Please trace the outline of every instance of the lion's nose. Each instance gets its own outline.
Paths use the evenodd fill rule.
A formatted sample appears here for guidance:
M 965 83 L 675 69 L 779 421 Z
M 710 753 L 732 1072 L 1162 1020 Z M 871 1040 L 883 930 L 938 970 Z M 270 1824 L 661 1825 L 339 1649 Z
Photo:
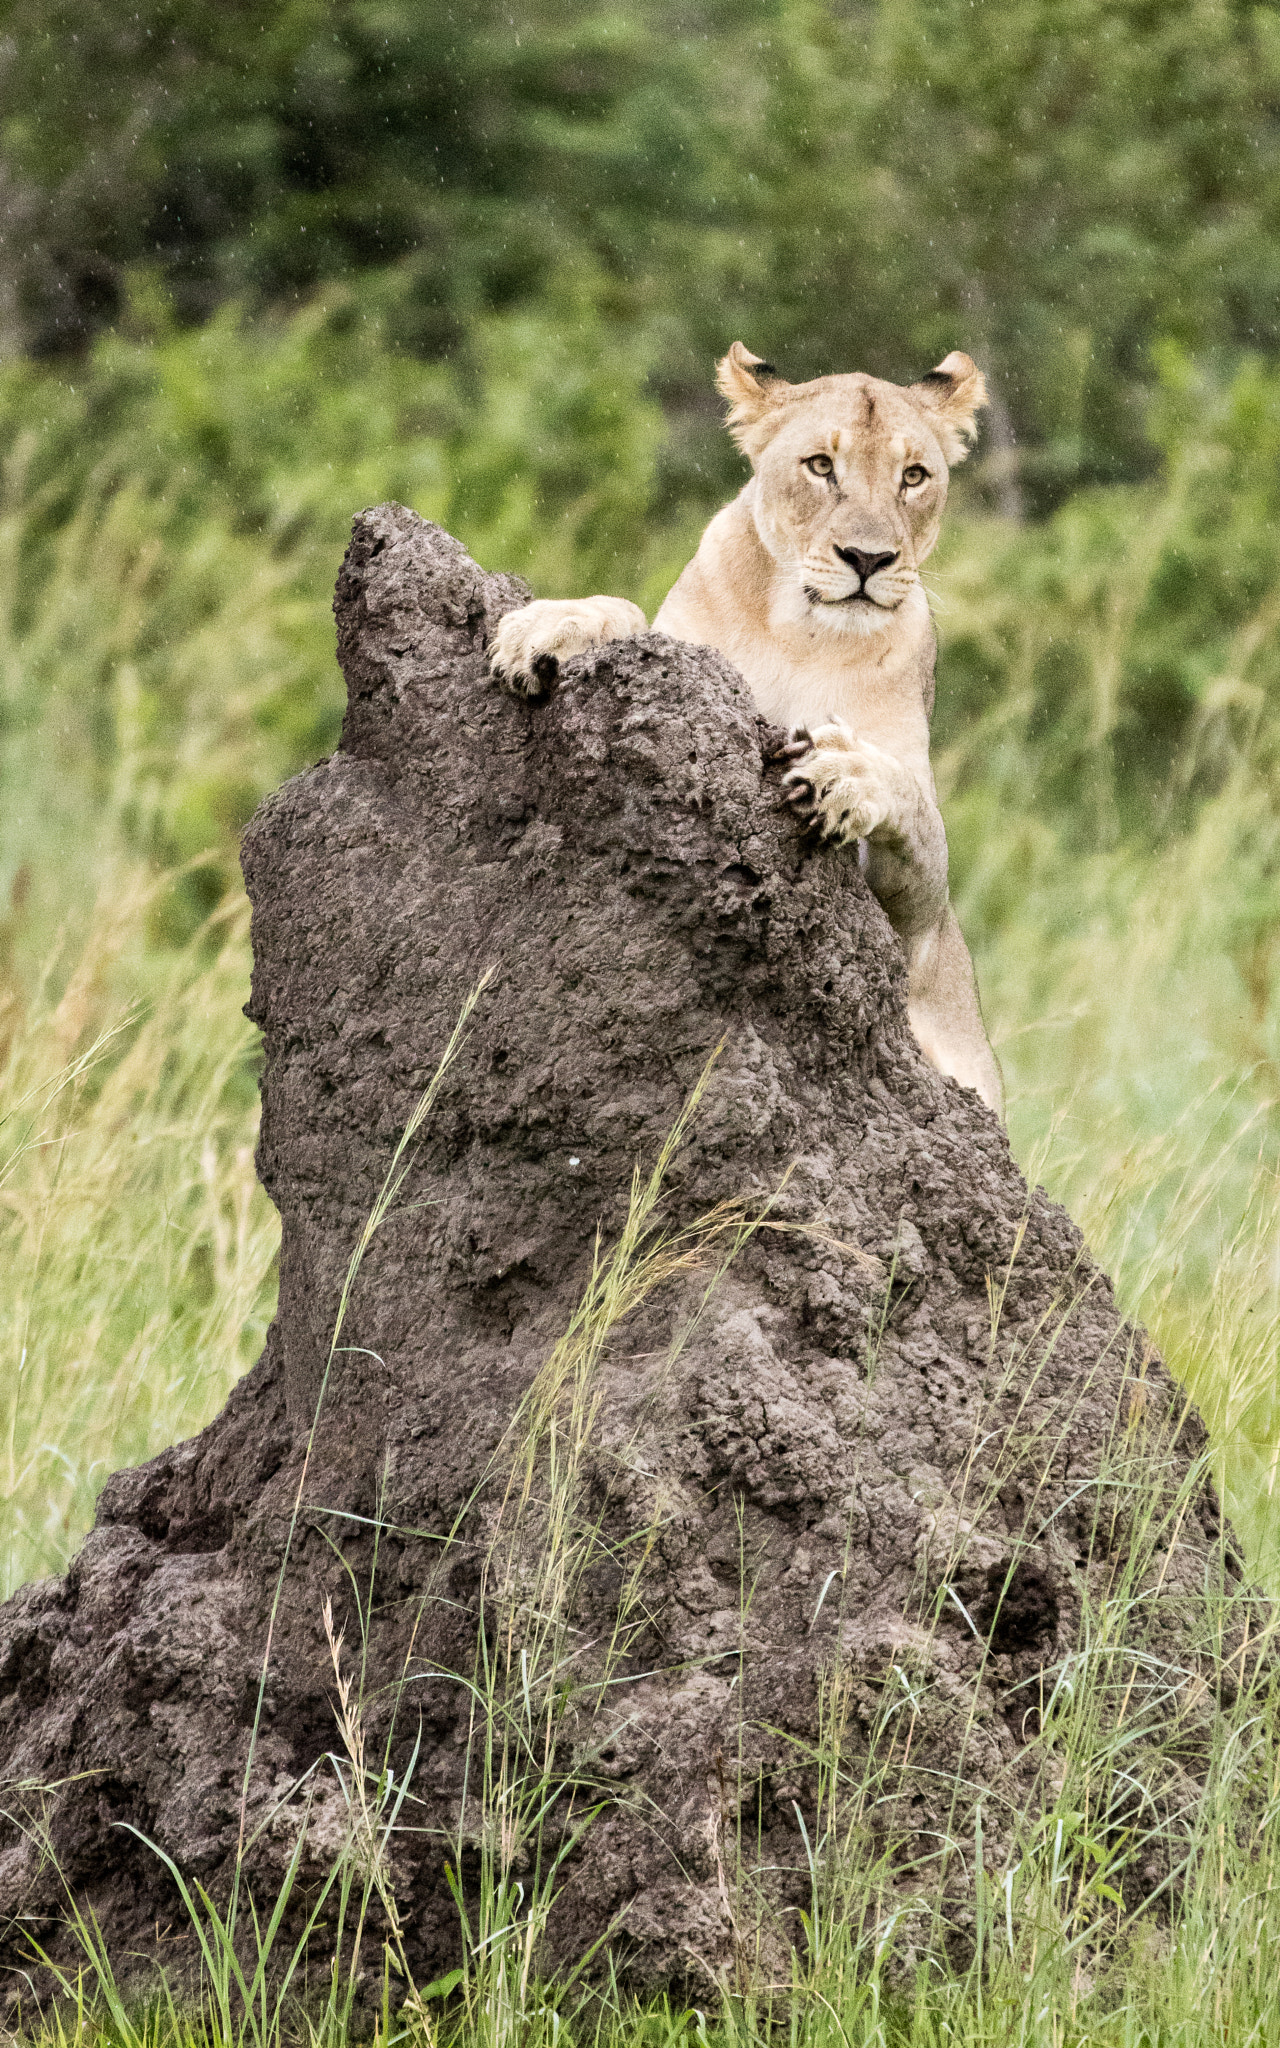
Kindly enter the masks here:
M 837 545 L 834 550 L 838 556 L 856 570 L 864 583 L 879 570 L 891 566 L 898 558 L 899 550 L 871 553 L 855 547 L 842 547 Z

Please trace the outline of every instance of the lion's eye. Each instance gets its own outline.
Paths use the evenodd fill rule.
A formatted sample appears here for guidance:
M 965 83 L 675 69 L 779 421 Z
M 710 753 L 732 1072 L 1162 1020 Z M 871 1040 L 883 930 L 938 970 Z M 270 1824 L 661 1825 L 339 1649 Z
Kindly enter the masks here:
M 904 487 L 911 488 L 917 487 L 928 479 L 929 471 L 922 465 L 917 463 L 906 466 L 902 475 L 902 483 Z
M 816 454 L 804 460 L 804 466 L 815 476 L 824 478 L 832 475 L 834 466 L 830 457 L 824 454 Z

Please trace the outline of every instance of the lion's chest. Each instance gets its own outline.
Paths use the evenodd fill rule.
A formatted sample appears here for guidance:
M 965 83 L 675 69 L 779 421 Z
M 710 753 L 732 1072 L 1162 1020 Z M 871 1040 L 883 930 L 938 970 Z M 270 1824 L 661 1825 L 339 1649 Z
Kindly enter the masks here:
M 830 661 L 788 659 L 784 649 L 721 648 L 750 686 L 758 711 L 772 723 L 788 729 L 800 726 L 811 728 L 841 719 L 861 736 L 890 751 L 906 765 L 928 768 L 929 733 L 920 686 L 913 675 L 855 668 Z

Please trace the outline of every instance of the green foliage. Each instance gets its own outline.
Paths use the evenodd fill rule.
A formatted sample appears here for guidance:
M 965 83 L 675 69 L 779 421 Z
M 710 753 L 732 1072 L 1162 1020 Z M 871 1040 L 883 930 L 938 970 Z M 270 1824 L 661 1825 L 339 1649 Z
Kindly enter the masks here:
M 542 589 L 572 595 L 634 590 L 642 580 L 655 543 L 646 532 L 662 429 L 661 412 L 644 393 L 647 358 L 607 315 L 607 293 L 598 277 L 589 272 L 562 275 L 555 320 L 542 311 L 515 311 L 482 319 L 472 332 L 478 396 L 448 448 L 454 483 L 447 521 L 485 565 L 516 570 Z
M 1196 369 L 1179 350 L 1163 349 L 1153 431 L 1164 459 L 1161 477 L 1148 485 L 1079 492 L 1042 528 L 1012 532 L 998 522 L 955 522 L 927 576 L 937 589 L 944 656 L 936 739 L 949 753 L 956 792 L 995 773 L 1017 780 L 1018 796 L 1072 824 L 1077 845 L 1111 844 L 1118 834 L 1158 835 L 1192 819 L 1197 798 L 1271 764 L 1280 696 L 1280 465 L 1280 375 L 1251 358 L 1223 383 Z
M 172 865 L 213 853 L 182 885 L 190 916 L 204 916 L 234 877 L 234 837 L 266 790 L 333 747 L 342 692 L 333 659 L 329 594 L 354 509 L 391 497 L 456 526 L 487 562 L 524 572 L 561 591 L 643 587 L 665 535 L 645 533 L 662 420 L 641 392 L 645 363 L 619 340 L 598 278 L 566 279 L 564 317 L 554 323 L 528 312 L 492 317 L 476 330 L 474 375 L 423 365 L 385 345 L 385 325 L 340 290 L 286 321 L 251 326 L 231 307 L 197 331 L 157 321 L 149 338 L 104 337 L 83 369 L 68 374 L 16 362 L 0 370 L 0 541 L 5 573 L 0 612 L 0 756 L 11 795 L 0 813 L 0 883 L 23 862 L 33 871 L 37 910 L 53 918 L 66 883 L 40 851 L 43 839 L 101 828 L 136 852 Z
M 98 1491 L 111 1470 L 144 1460 L 205 1423 L 259 1351 L 273 1306 L 277 1221 L 253 1174 L 255 1034 L 238 1013 L 248 976 L 247 916 L 237 901 L 182 951 L 158 959 L 145 942 L 157 885 L 137 868 L 118 863 L 101 876 L 101 896 L 80 943 L 56 944 L 24 975 L 7 947 L 19 915 L 0 934 L 0 1531 L 0 1598 L 28 1579 L 61 1570 L 90 1522 Z
M 479 320 L 516 309 L 556 318 L 564 266 L 607 276 L 637 359 L 651 366 L 670 416 L 696 414 L 710 364 L 737 331 L 798 376 L 853 363 L 899 376 L 965 344 L 995 373 L 999 447 L 1018 433 L 1025 486 L 1045 504 L 1073 483 L 1150 469 L 1143 415 L 1151 341 L 1169 336 L 1194 349 L 1279 347 L 1280 10 L 1237 0 L 758 0 L 526 6 L 515 14 L 495 0 L 457 0 L 444 12 L 422 0 L 241 0 L 217 8 L 160 0 L 122 11 L 108 0 L 5 0 L 7 112 L 0 133 L 11 231 L 0 276 L 0 327 L 46 351 L 77 349 L 94 329 L 119 320 L 138 265 L 164 279 L 184 319 L 205 318 L 231 295 L 282 308 L 334 281 L 358 279 L 362 306 L 394 281 L 394 333 L 419 356 L 468 358 Z M 729 473 L 709 433 L 698 454 L 712 478 Z

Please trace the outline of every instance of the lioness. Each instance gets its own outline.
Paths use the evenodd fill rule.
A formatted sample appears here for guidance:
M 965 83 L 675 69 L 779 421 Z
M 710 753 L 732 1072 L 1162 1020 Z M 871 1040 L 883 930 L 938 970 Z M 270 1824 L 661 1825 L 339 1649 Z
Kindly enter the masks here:
M 1003 1115 L 1002 1079 L 983 1026 L 972 965 L 948 896 L 947 846 L 928 754 L 937 643 L 919 569 L 937 541 L 951 465 L 963 459 L 986 395 L 983 377 L 968 355 L 955 351 L 919 382 L 904 388 L 864 374 L 835 375 L 793 386 L 737 342 L 718 366 L 717 385 L 731 407 L 727 423 L 754 470 L 739 496 L 716 515 L 657 615 L 654 628 L 686 642 L 714 646 L 741 671 L 763 716 L 793 733 L 784 788 L 789 801 L 829 843 L 858 845 L 866 877 L 906 950 L 911 1028 L 927 1058 Z M 534 602 L 502 619 L 491 655 L 493 670 L 513 689 L 535 695 L 553 679 L 557 663 L 597 643 L 647 630 L 641 608 L 624 599 L 598 596 L 583 600 Z

